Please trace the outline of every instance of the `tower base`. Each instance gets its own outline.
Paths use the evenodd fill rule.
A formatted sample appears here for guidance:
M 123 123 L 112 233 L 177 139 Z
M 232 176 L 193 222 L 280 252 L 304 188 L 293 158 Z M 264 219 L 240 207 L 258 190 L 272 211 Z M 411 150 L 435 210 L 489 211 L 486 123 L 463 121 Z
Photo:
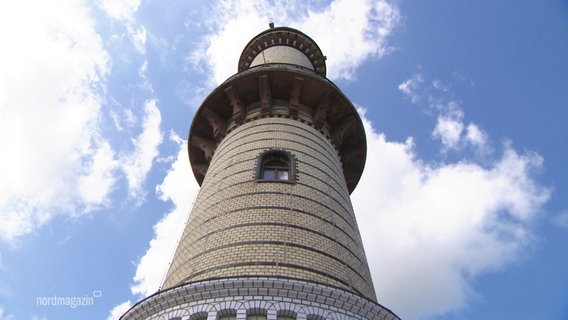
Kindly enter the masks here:
M 376 303 L 341 289 L 314 283 L 285 278 L 255 278 L 235 278 L 211 280 L 184 284 L 157 293 L 139 302 L 121 317 L 122 320 L 156 319 L 165 320 L 209 320 L 226 319 L 245 320 L 249 317 L 256 319 L 276 320 L 281 319 L 314 320 L 332 319 L 336 320 L 343 319 L 393 320 L 399 318 L 389 310 Z

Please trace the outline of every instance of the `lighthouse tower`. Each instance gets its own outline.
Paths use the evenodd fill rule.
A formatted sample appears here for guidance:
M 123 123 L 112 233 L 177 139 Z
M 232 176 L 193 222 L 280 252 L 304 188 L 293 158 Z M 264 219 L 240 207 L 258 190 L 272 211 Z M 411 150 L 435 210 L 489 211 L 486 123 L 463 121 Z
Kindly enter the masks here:
M 272 27 L 257 35 L 245 46 L 238 63 L 238 72 L 210 93 L 196 113 L 189 132 L 188 149 L 193 174 L 201 187 L 174 255 L 161 290 L 132 307 L 121 319 L 206 320 L 230 319 L 241 320 L 400 319 L 389 310 L 378 304 L 350 197 L 360 178 L 365 164 L 366 148 L 365 132 L 360 117 L 351 102 L 326 76 L 326 58 L 313 40 L 297 29 Z

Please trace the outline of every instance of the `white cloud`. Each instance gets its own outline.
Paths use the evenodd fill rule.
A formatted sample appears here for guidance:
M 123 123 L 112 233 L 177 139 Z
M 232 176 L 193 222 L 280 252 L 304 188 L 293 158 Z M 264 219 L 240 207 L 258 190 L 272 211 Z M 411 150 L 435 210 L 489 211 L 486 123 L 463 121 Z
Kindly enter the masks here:
M 144 26 L 138 26 L 134 16 L 140 4 L 140 0 L 97 0 L 98 6 L 105 11 L 108 16 L 115 20 L 122 22 L 125 27 L 132 44 L 136 49 L 138 53 L 143 54 L 145 53 L 145 47 L 147 34 Z M 117 39 L 122 37 L 115 35 Z
M 392 2 L 379 0 L 369 1 L 337 0 L 322 9 L 318 7 L 322 3 L 317 1 L 281 1 L 271 2 L 267 1 L 247 2 L 235 0 L 220 1 L 214 8 L 211 23 L 213 32 L 204 38 L 203 45 L 190 54 L 190 60 L 195 69 L 203 70 L 203 66 L 208 66 L 207 74 L 212 71 L 210 85 L 219 84 L 237 71 L 237 64 L 240 51 L 252 37 L 267 28 L 267 21 L 274 20 L 276 25 L 284 25 L 297 28 L 305 32 L 317 42 L 324 54 L 328 56 L 328 78 L 333 79 L 348 79 L 353 77 L 355 70 L 367 59 L 381 56 L 392 50 L 388 44 L 388 39 L 400 21 L 400 14 L 397 7 Z
M 487 133 L 474 123 L 469 123 L 466 128 L 463 122 L 464 114 L 459 103 L 452 101 L 444 106 L 438 105 L 440 112 L 438 116 L 436 126 L 432 133 L 432 137 L 436 139 L 440 139 L 445 150 L 458 150 L 470 145 L 479 151 L 488 151 L 488 138 Z
M 108 201 L 107 197 L 115 182 L 115 178 L 113 172 L 118 165 L 114 157 L 114 153 L 109 143 L 105 142 L 94 151 L 89 160 L 84 162 L 83 164 L 86 174 L 79 176 L 77 184 L 78 184 L 78 191 L 81 198 L 84 203 L 107 204 Z
M 39 1 L 0 2 L 0 37 L 4 44 L 0 54 L 0 143 L 3 154 L 0 162 L 0 239 L 9 242 L 43 224 L 56 212 L 79 214 L 86 211 L 85 207 L 97 206 L 104 203 L 112 182 L 108 180 L 108 172 L 112 167 L 103 155 L 108 152 L 105 141 L 98 131 L 103 81 L 108 73 L 108 57 L 95 30 L 94 22 L 81 2 L 60 0 L 51 2 Z M 95 193 L 87 188 L 76 188 L 80 184 L 96 178 L 105 183 L 102 188 Z
M 435 166 L 423 163 L 415 157 L 411 140 L 401 144 L 386 141 L 385 137 L 373 130 L 370 123 L 365 120 L 368 148 L 367 163 L 363 177 L 353 195 L 353 202 L 360 226 L 375 285 L 380 302 L 393 310 L 404 319 L 417 319 L 432 315 L 448 313 L 465 306 L 476 296 L 471 284 L 476 275 L 497 270 L 517 260 L 525 248 L 531 244 L 531 222 L 548 198 L 550 191 L 534 182 L 531 170 L 541 167 L 542 158 L 531 153 L 519 154 L 506 144 L 501 158 L 488 168 L 469 162 L 448 163 Z
M 137 10 L 140 4 L 140 0 L 98 0 L 97 3 L 108 15 L 114 19 L 119 20 L 130 22 L 134 21 L 133 15 Z
M 445 148 L 452 149 L 457 149 L 461 146 L 462 134 L 464 127 L 463 120 L 464 114 L 456 102 L 450 102 L 445 112 L 441 113 L 438 117 L 435 129 L 433 130 L 432 135 L 435 138 L 439 138 Z
M 104 111 L 101 107 L 106 98 L 105 82 L 110 73 L 110 61 L 87 8 L 79 0 L 57 0 L 50 2 L 25 0 L 0 3 L 0 37 L 5 45 L 0 52 L 0 146 L 3 152 L 0 162 L 0 239 L 14 245 L 17 238 L 31 232 L 48 221 L 55 215 L 80 215 L 110 204 L 109 195 L 115 186 L 120 169 L 125 172 L 131 196 L 141 195 L 141 185 L 151 167 L 161 140 L 159 112 L 153 99 L 145 102 L 141 135 L 133 140 L 134 151 L 116 150 L 103 132 Z M 119 108 L 108 112 L 118 131 L 140 125 L 131 110 L 110 98 L 111 104 Z M 144 64 L 139 71 L 145 73 Z M 141 73 L 142 80 L 147 81 Z
M 433 81 L 432 80 L 432 85 L 434 88 L 443 92 L 448 92 L 450 88 L 449 87 L 448 85 L 444 84 L 441 80 L 437 79 Z
M 256 2 L 224 1 L 220 1 L 214 8 L 211 15 L 212 19 L 210 22 L 215 29 L 214 32 L 206 36 L 199 47 L 190 54 L 189 60 L 195 70 L 202 72 L 209 77 L 208 82 L 209 87 L 219 84 L 237 72 L 237 65 L 240 52 L 251 38 L 260 31 L 266 28 L 268 19 L 264 17 L 264 13 L 269 12 L 260 8 L 267 5 L 261 1 Z
M 133 27 L 129 27 L 129 32 L 131 39 L 132 42 L 137 51 L 141 54 L 145 54 L 145 48 L 147 37 L 146 27 L 142 26 L 135 27 L 131 26 Z
M 413 104 L 417 104 L 422 99 L 421 95 L 418 91 L 420 86 L 424 83 L 424 78 L 422 74 L 418 73 L 412 76 L 408 79 L 398 85 L 398 89 L 405 94 L 405 95 Z
M 150 245 L 143 257 L 139 261 L 134 279 L 135 284 L 131 288 L 133 294 L 138 294 L 145 297 L 157 291 L 162 283 L 166 271 L 184 227 L 194 197 L 199 187 L 193 178 L 193 174 L 190 168 L 187 150 L 187 144 L 179 137 L 172 133 L 171 139 L 180 145 L 178 154 L 162 184 L 157 186 L 156 191 L 162 201 L 172 201 L 174 208 L 161 219 L 154 227 L 154 238 L 150 241 Z
M 108 320 L 119 320 L 122 315 L 132 307 L 132 301 L 128 300 L 116 306 L 111 310 L 107 319 Z
M 136 126 L 138 119 L 134 114 L 132 109 L 124 107 L 117 101 L 111 97 L 110 99 L 112 103 L 113 109 L 115 108 L 119 110 L 110 110 L 109 115 L 113 121 L 114 127 L 121 133 L 126 127 L 130 128 Z M 147 81 L 143 79 L 145 83 Z
M 6 315 L 4 314 L 4 310 L 2 306 L 0 306 L 0 320 L 15 320 L 15 316 L 13 315 Z
M 339 0 L 333 2 L 321 11 L 314 8 L 308 8 L 308 15 L 292 22 L 298 25 L 299 29 L 310 35 L 318 44 L 328 58 L 328 78 L 333 79 L 349 79 L 353 78 L 356 70 L 362 63 L 370 58 L 378 58 L 393 50 L 388 43 L 388 40 L 400 21 L 400 14 L 398 8 L 391 1 L 363 1 Z
M 398 88 L 412 104 L 420 104 L 424 101 L 427 105 L 427 111 L 430 112 L 434 111 L 437 115 L 436 125 L 432 132 L 432 137 L 441 141 L 444 151 L 455 150 L 460 150 L 468 147 L 472 147 L 479 152 L 484 153 L 490 150 L 488 143 L 488 138 L 487 133 L 474 123 L 470 123 L 465 127 L 464 120 L 465 114 L 459 101 L 451 100 L 447 102 L 447 96 L 451 94 L 450 90 L 451 86 L 443 83 L 440 79 L 434 80 L 427 84 L 423 73 L 416 73 L 409 78 L 398 85 Z
M 467 127 L 466 132 L 466 138 L 465 136 L 466 141 L 473 145 L 480 147 L 482 147 L 486 145 L 487 141 L 487 134 L 475 124 L 474 123 L 470 123 Z
M 474 123 L 468 123 L 467 128 L 463 122 L 464 113 L 458 103 L 453 101 L 442 107 L 434 129 L 431 136 L 435 139 L 439 139 L 442 143 L 444 151 L 451 150 L 459 150 L 464 148 L 470 146 L 481 152 L 489 151 L 487 133 Z
M 156 100 L 147 100 L 144 105 L 144 111 L 145 113 L 142 125 L 142 132 L 137 138 L 132 141 L 135 149 L 132 153 L 128 154 L 120 159 L 121 167 L 125 173 L 128 181 L 130 195 L 133 197 L 140 197 L 142 190 L 142 184 L 147 174 L 151 168 L 154 158 L 159 155 L 158 147 L 162 141 L 162 134 L 160 130 L 161 116 Z

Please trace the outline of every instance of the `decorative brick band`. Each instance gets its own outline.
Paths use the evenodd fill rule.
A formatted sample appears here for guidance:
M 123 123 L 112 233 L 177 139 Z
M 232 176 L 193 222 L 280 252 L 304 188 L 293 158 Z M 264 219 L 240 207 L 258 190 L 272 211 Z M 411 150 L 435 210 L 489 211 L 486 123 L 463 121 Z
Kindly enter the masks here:
M 346 320 L 350 319 L 365 320 L 401 320 L 393 312 L 377 303 L 336 287 L 287 278 L 254 277 L 252 278 L 231 278 L 189 283 L 158 292 L 135 305 L 121 317 L 121 320 L 133 320 L 176 319 L 185 320 L 194 319 L 194 315 L 207 315 L 207 320 L 215 320 L 218 316 L 229 313 L 236 314 L 238 320 L 245 320 L 248 311 L 263 311 L 267 316 L 267 320 L 276 320 L 277 315 L 293 315 L 299 320 L 316 318 L 328 320 Z

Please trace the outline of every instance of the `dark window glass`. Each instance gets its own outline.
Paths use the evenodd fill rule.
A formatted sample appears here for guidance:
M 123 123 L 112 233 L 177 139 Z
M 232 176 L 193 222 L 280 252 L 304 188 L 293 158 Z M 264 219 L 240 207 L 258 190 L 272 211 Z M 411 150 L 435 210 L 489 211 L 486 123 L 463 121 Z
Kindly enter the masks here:
M 235 320 L 236 318 L 236 311 L 234 310 L 223 310 L 219 312 L 217 320 Z
M 273 180 L 275 176 L 275 172 L 274 169 L 266 168 L 265 168 L 263 172 L 263 174 L 262 179 L 269 180 Z
M 200 312 L 196 314 L 194 314 L 191 316 L 190 316 L 189 320 L 207 320 L 208 315 L 207 312 Z M 181 317 L 178 319 L 181 320 Z
M 278 155 L 272 155 L 265 158 L 264 157 L 261 175 L 261 179 L 266 180 L 274 180 L 289 181 L 290 177 L 289 173 L 290 169 L 289 161 L 284 156 Z
M 292 311 L 288 310 L 281 310 L 277 312 L 277 320 L 296 320 L 296 313 Z

